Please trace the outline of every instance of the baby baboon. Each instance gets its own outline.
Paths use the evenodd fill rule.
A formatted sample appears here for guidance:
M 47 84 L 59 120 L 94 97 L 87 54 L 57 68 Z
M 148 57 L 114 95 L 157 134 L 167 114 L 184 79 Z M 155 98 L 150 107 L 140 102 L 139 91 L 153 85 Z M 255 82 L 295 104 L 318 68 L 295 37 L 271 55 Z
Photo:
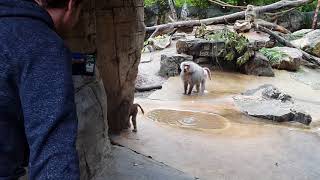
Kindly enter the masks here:
M 190 95 L 193 89 L 194 85 L 196 85 L 197 93 L 201 92 L 202 93 L 200 94 L 204 94 L 205 89 L 206 79 L 209 77 L 211 81 L 211 73 L 209 69 L 207 68 L 203 68 L 197 64 L 191 61 L 187 61 L 182 63 L 181 62 L 180 69 L 181 67 L 181 71 L 180 75 L 182 80 L 184 84 L 184 94 L 186 94 Z M 201 86 L 201 91 L 200 90 L 200 84 Z M 189 89 L 188 91 L 188 87 L 189 85 Z
M 245 12 L 245 20 L 251 23 L 255 21 L 256 17 L 257 16 L 256 11 L 253 5 L 247 5 L 247 8 Z
M 143 115 L 144 113 L 144 111 L 142 107 L 138 104 L 133 104 L 130 109 L 129 119 L 131 116 L 131 120 L 134 128 L 133 131 L 133 132 L 137 132 L 137 126 L 136 119 L 138 112 L 138 107 L 139 107 Z

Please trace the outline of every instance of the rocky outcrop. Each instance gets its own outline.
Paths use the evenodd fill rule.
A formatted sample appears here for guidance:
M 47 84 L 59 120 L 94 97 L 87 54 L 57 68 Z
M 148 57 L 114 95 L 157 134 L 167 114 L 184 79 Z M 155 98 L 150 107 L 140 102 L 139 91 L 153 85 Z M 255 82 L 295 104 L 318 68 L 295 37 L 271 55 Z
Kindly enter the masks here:
M 305 27 L 305 15 L 301 12 L 297 10 L 293 10 L 283 14 L 283 15 L 278 16 L 275 20 L 277 24 L 284 27 L 292 32 L 296 31 Z
M 151 44 L 155 50 L 162 50 L 168 47 L 169 45 L 170 47 L 171 41 L 171 36 L 165 35 L 161 36 L 159 36 L 154 38 L 150 38 L 149 40 L 149 44 Z
M 312 122 L 312 117 L 308 114 L 303 111 L 294 101 L 291 96 L 282 92 L 274 86 L 270 85 L 264 85 L 256 89 L 248 91 L 242 95 L 236 96 L 234 97 L 234 101 L 236 105 L 241 111 L 246 113 L 251 116 L 269 120 L 277 122 L 288 122 L 293 121 L 308 125 Z
M 162 87 L 162 85 L 165 81 L 165 79 L 161 77 L 157 76 L 153 74 L 143 73 L 139 73 L 136 80 L 135 90 L 139 92 L 150 91 L 156 89 L 161 89 Z
M 176 32 L 178 33 L 173 34 L 172 36 L 172 40 L 176 40 L 174 41 L 187 38 L 187 34 L 182 32 L 183 33 Z
M 224 55 L 225 53 L 225 42 L 223 41 L 209 41 L 202 39 L 197 38 L 195 39 L 183 39 L 178 41 L 176 45 L 177 52 L 180 54 L 182 53 L 193 56 L 194 57 L 220 57 Z
M 265 56 L 258 52 L 256 52 L 253 58 L 252 58 L 246 63 L 241 67 L 243 73 L 250 75 L 263 76 L 271 77 L 275 76 L 273 70 L 269 61 Z
M 320 29 L 317 29 L 305 34 L 302 38 L 294 40 L 292 42 L 295 46 L 299 47 L 309 53 L 318 57 L 320 57 Z
M 252 31 L 245 33 L 241 33 L 241 35 L 245 36 L 253 46 L 255 50 L 258 50 L 265 47 L 268 48 L 274 47 L 275 43 L 275 41 L 269 36 L 271 35 L 262 32 Z
M 160 68 L 159 75 L 165 77 L 170 77 L 179 75 L 179 68 L 181 63 L 185 61 L 192 61 L 193 59 L 193 57 L 188 55 L 180 54 L 172 54 L 166 55 L 168 54 L 162 54 L 161 57 Z
M 299 68 L 301 64 L 303 59 L 303 55 L 300 50 L 294 48 L 284 47 L 275 47 L 273 49 L 286 55 L 279 60 L 281 61 L 274 62 L 272 63 L 272 67 L 277 69 L 293 71 L 297 71 Z
M 293 39 L 294 40 L 299 39 L 303 37 L 307 34 L 313 31 L 313 29 L 303 29 L 296 31 L 292 33 L 291 34 L 291 35 Z

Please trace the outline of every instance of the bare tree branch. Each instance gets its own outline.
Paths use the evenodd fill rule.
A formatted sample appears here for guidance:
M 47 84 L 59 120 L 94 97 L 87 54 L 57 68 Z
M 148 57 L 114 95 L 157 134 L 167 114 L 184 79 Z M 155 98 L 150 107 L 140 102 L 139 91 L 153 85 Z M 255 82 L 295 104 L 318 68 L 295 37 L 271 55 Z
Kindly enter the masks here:
M 161 31 L 169 27 L 178 28 L 187 27 L 200 26 L 201 24 L 210 25 L 228 22 L 233 22 L 239 19 L 244 19 L 245 15 L 245 11 L 240 11 L 242 12 L 239 12 L 223 16 L 205 19 L 199 20 L 195 20 L 183 21 L 165 24 L 153 26 L 151 27 L 146 27 L 146 31 L 150 33 L 151 32 L 155 31 L 158 27 L 159 31 Z M 261 13 L 270 12 L 282 9 L 292 8 L 301 6 L 311 2 L 314 0 L 281 0 L 281 1 L 268 5 L 254 8 L 256 9 L 258 13 Z

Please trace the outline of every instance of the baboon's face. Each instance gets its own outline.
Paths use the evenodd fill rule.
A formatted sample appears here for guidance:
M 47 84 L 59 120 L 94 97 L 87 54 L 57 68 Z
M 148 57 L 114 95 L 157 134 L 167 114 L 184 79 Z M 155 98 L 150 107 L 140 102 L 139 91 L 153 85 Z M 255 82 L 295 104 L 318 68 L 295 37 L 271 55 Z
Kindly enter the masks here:
M 253 10 L 254 6 L 252 5 L 248 5 L 247 8 L 249 10 Z
M 184 74 L 185 73 L 189 73 L 190 71 L 190 65 L 185 64 L 183 67 Z

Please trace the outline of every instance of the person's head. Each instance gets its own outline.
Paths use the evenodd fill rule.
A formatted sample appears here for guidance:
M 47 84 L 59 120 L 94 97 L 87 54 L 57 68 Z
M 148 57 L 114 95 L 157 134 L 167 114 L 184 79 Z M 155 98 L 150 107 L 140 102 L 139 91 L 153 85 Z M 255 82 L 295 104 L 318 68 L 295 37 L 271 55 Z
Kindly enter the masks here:
M 54 22 L 57 31 L 62 33 L 74 27 L 74 26 L 77 22 L 78 21 L 81 9 L 81 4 L 83 0 L 36 0 L 37 3 L 42 7 L 48 11 Z

